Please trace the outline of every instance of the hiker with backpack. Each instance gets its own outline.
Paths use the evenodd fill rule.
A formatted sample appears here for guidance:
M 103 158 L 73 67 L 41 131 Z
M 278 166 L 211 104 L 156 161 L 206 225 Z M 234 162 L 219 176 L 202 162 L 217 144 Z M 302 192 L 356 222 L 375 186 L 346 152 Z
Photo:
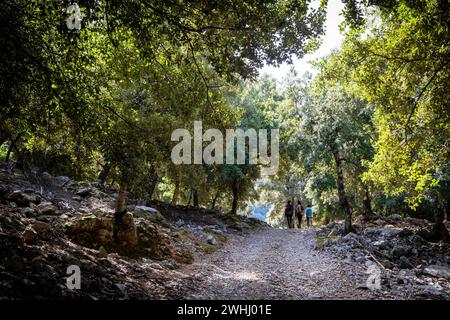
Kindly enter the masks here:
M 308 205 L 305 211 L 306 219 L 307 223 L 307 227 L 308 227 L 312 226 L 313 220 L 313 210 L 311 204 L 308 204 Z
M 290 200 L 289 200 L 286 205 L 285 210 L 284 212 L 287 219 L 288 227 L 289 229 L 292 228 L 292 219 L 294 212 L 294 208 Z
M 300 229 L 301 227 L 303 215 L 304 208 L 299 200 L 295 209 L 295 213 L 298 221 L 298 228 Z

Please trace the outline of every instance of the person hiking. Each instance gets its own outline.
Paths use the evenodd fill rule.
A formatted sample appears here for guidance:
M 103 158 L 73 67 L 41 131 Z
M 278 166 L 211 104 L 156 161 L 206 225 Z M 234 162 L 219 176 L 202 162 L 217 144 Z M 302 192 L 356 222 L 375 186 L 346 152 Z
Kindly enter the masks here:
M 285 212 L 284 212 L 287 219 L 288 227 L 288 228 L 292 228 L 292 218 L 294 213 L 294 209 L 293 205 L 292 205 L 290 200 L 289 199 L 285 208 Z
M 308 227 L 312 226 L 313 216 L 313 210 L 311 204 L 308 204 L 308 205 L 305 211 L 306 218 L 307 224 Z
M 299 200 L 295 209 L 295 213 L 298 220 L 298 228 L 300 229 L 301 227 L 303 215 L 304 208 Z

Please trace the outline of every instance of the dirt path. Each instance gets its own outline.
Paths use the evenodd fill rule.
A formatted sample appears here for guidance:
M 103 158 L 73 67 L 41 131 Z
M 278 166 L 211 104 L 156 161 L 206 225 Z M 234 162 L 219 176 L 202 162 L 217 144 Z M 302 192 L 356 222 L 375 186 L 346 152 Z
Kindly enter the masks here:
M 224 248 L 187 267 L 180 271 L 194 280 L 191 287 L 185 289 L 184 296 L 189 299 L 369 299 L 380 298 L 375 291 L 357 289 L 357 287 L 365 283 L 368 276 L 363 268 L 347 264 L 342 261 L 314 249 L 315 239 L 314 230 L 298 230 L 264 229 L 258 232 L 243 236 L 233 237 Z

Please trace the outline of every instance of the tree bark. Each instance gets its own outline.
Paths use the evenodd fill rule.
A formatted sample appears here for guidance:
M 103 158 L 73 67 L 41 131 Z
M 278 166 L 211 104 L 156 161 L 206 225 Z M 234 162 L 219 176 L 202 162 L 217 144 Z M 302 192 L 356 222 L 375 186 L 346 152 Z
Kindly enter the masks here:
M 6 155 L 5 161 L 8 162 L 10 158 L 11 152 L 15 149 L 18 151 L 17 143 L 22 135 L 25 134 L 25 131 L 22 131 L 13 139 L 11 135 L 11 142 Z
M 149 177 L 150 175 L 149 183 L 148 200 L 152 200 L 154 192 L 158 183 L 159 178 L 157 173 L 155 169 L 152 166 L 149 170 Z
M 172 206 L 176 206 L 179 194 L 179 182 L 178 179 L 175 183 L 175 189 L 172 197 L 171 204 Z
M 190 207 L 192 198 L 193 192 L 193 191 L 194 190 L 190 189 L 189 196 L 187 204 L 188 207 L 189 205 Z
M 238 213 L 237 212 L 238 203 L 239 199 L 239 182 L 237 178 L 235 178 L 233 179 L 232 188 L 232 193 L 233 197 L 231 213 L 234 214 Z
M 432 238 L 436 240 L 436 241 L 443 240 L 445 241 L 450 239 L 448 230 L 447 229 L 445 223 L 444 225 L 444 221 L 446 218 L 446 210 L 443 198 L 440 192 L 439 191 L 437 198 L 438 205 L 435 211 L 435 223 L 432 230 Z
M 213 199 L 211 206 L 211 209 L 215 209 L 216 204 L 218 197 L 219 199 L 219 194 L 221 193 L 217 192 Z
M 121 180 L 119 186 L 116 210 L 114 214 L 114 221 L 113 232 L 114 240 L 117 240 L 117 234 L 123 221 L 122 220 L 122 219 L 126 212 L 126 199 L 127 185 L 124 180 Z
M 198 192 L 195 188 L 193 191 L 193 203 L 195 208 L 199 208 L 199 201 Z
M 116 215 L 123 215 L 119 217 L 122 217 L 125 212 L 126 208 L 126 198 L 127 186 L 125 182 L 123 181 L 121 181 L 119 185 L 118 196 L 116 210 Z
M 2 127 L 0 130 L 0 147 L 9 139 L 10 135 L 8 131 L 9 130 L 7 130 Z
M 365 188 L 365 195 L 363 200 L 364 210 L 364 218 L 367 222 L 369 220 L 372 215 L 373 217 L 373 212 L 371 204 L 371 197 L 369 189 L 366 186 Z
M 98 184 L 102 186 L 104 186 L 108 177 L 112 166 L 111 163 L 107 162 L 103 167 L 101 172 L 100 173 L 98 177 Z
M 344 177 L 342 169 L 342 159 L 341 159 L 338 151 L 333 151 L 333 155 L 335 162 L 337 174 L 337 185 L 339 200 L 339 202 L 344 211 L 345 216 L 344 229 L 344 234 L 347 234 L 351 232 L 355 232 L 355 231 L 352 225 L 352 212 L 353 210 L 349 202 L 345 189 Z

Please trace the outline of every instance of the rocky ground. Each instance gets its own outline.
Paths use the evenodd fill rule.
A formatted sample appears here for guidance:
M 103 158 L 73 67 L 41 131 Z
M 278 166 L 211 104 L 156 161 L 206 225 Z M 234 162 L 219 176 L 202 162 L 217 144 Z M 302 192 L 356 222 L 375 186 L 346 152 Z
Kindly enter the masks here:
M 420 235 L 425 230 L 430 230 L 432 226 L 430 222 L 421 219 L 403 218 L 397 214 L 385 218 L 381 217 L 371 222 L 362 222 L 354 224 L 358 234 L 352 233 L 345 236 L 341 236 L 343 227 L 342 223 L 335 223 L 324 226 L 317 230 L 317 238 L 316 249 L 320 251 L 337 257 L 346 264 L 369 270 L 379 270 L 381 278 L 381 286 L 379 290 L 386 298 L 405 299 L 450 299 L 450 244 L 442 242 L 432 243 L 425 241 Z M 368 289 L 365 285 L 360 289 Z
M 342 223 L 336 223 L 308 230 L 275 229 L 253 219 L 225 214 L 217 211 L 179 206 L 175 207 L 155 202 L 141 205 L 131 200 L 117 234 L 117 240 L 113 241 L 114 190 L 106 190 L 91 183 L 75 182 L 66 177 L 54 177 L 46 173 L 31 176 L 0 169 L 0 299 L 285 299 L 450 299 L 449 245 L 445 243 L 429 243 L 419 236 L 421 229 L 429 228 L 430 224 L 424 220 L 406 219 L 396 215 L 366 223 L 355 223 L 358 234 L 342 235 Z M 72 265 L 80 266 L 81 273 L 81 290 L 71 290 L 66 287 L 67 268 Z
M 183 299 L 180 288 L 192 286 L 190 276 L 177 271 L 182 265 L 191 263 L 195 258 L 219 250 L 232 234 L 265 227 L 264 223 L 243 217 L 232 216 L 215 211 L 185 207 L 173 207 L 153 202 L 151 206 L 137 205 L 131 201 L 118 232 L 118 240 L 113 242 L 113 214 L 116 195 L 90 183 L 79 183 L 64 177 L 53 177 L 47 173 L 37 176 L 25 176 L 19 173 L 13 174 L 5 170 L 0 170 L 0 299 Z M 80 266 L 81 273 L 81 290 L 69 290 L 66 285 L 67 268 L 72 265 Z

